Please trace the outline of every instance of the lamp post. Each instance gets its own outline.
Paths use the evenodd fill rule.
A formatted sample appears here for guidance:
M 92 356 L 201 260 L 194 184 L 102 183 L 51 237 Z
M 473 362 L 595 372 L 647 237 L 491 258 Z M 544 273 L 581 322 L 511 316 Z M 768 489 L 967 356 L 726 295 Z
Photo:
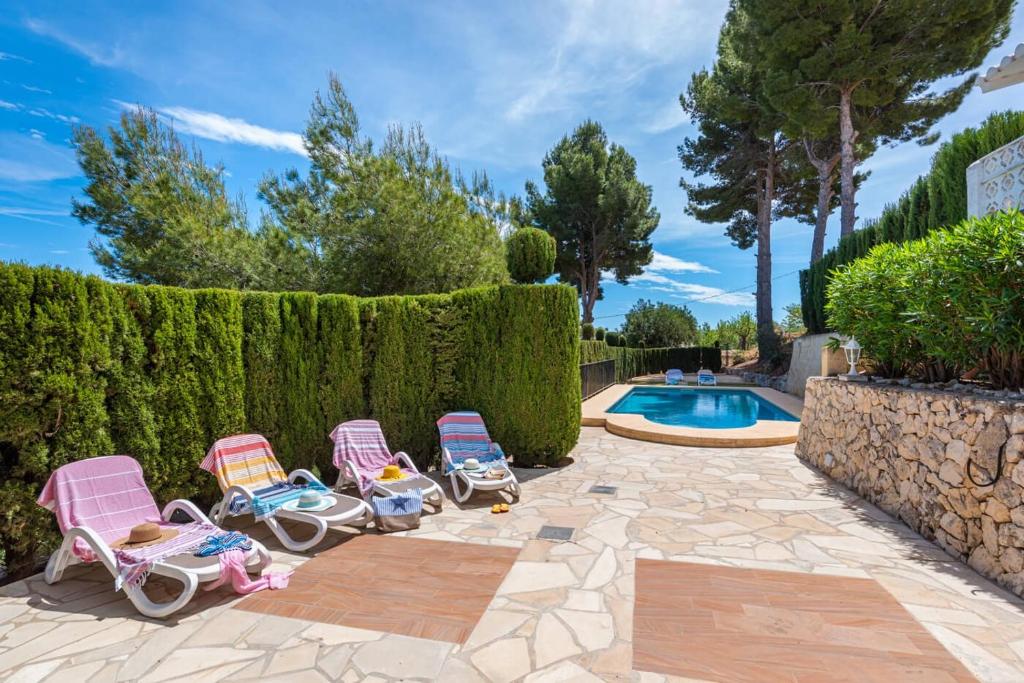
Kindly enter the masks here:
M 861 347 L 855 338 L 851 337 L 843 346 L 847 361 L 850 365 L 850 369 L 846 377 L 855 377 L 860 375 L 856 367 L 861 355 Z

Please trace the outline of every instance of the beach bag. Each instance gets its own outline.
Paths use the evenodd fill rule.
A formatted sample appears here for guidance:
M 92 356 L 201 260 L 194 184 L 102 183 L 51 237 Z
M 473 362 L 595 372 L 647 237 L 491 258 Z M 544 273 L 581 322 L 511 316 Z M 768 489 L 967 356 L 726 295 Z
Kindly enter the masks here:
M 420 489 L 411 489 L 411 490 L 385 497 L 374 496 L 371 502 L 375 517 L 375 525 L 378 531 L 385 533 L 410 530 L 419 528 L 423 505 L 422 493 Z

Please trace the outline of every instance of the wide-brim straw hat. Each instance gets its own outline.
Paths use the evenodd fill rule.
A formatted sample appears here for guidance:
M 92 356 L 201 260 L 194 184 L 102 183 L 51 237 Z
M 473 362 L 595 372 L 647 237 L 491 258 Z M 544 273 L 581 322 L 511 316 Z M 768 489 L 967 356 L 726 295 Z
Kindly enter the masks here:
M 132 527 L 128 536 L 119 539 L 110 546 L 115 549 L 127 549 L 140 548 L 170 540 L 178 535 L 179 531 L 174 527 L 162 528 L 157 523 L 143 523 Z
M 383 468 L 381 475 L 377 477 L 377 481 L 397 481 L 405 478 L 407 474 L 403 473 L 398 465 L 388 465 Z

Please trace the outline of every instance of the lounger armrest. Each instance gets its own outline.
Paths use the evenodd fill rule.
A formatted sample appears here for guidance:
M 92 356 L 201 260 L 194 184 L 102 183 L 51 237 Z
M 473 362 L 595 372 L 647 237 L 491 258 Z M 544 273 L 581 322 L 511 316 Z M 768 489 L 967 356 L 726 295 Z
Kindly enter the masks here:
M 359 468 L 352 460 L 347 459 L 342 462 L 340 476 L 335 488 L 340 489 L 345 482 L 354 483 L 359 488 L 361 480 Z
M 310 483 L 317 483 L 323 485 L 322 482 L 309 471 L 305 469 L 299 469 L 292 471 L 288 478 L 288 483 L 295 484 L 299 479 L 303 479 Z
M 162 511 L 162 518 L 165 522 L 169 522 L 174 512 L 181 511 L 194 521 L 204 523 L 212 523 L 208 517 L 191 501 L 183 499 L 177 499 L 168 503 Z
M 75 540 L 80 538 L 88 545 L 90 549 L 103 563 L 111 573 L 117 575 L 117 562 L 110 546 L 90 527 L 70 527 L 65 531 L 61 551 L 70 553 Z
M 442 453 L 443 463 L 446 465 L 454 465 L 454 462 L 449 450 L 445 447 L 442 447 Z
M 400 451 L 394 454 L 394 461 L 400 465 L 404 465 L 406 468 L 418 473 L 420 472 L 409 455 L 403 451 Z

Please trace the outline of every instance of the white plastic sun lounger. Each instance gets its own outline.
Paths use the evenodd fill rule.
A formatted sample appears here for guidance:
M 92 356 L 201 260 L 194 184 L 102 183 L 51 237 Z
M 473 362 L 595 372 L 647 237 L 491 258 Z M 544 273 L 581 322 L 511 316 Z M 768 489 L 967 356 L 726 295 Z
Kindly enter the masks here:
M 698 386 L 717 386 L 717 379 L 714 373 L 709 370 L 703 368 L 698 371 L 697 376 Z
M 424 500 L 440 510 L 443 504 L 443 493 L 438 483 L 424 476 L 406 452 L 392 453 L 388 447 L 379 423 L 374 420 L 353 420 L 337 425 L 330 435 L 334 444 L 333 459 L 340 472 L 336 488 L 340 489 L 346 484 L 354 484 L 365 498 L 376 494 L 386 498 L 415 488 L 420 490 Z M 404 472 L 405 478 L 394 481 L 382 481 L 376 478 L 385 466 L 398 465 Z
M 440 431 L 444 470 L 449 478 L 457 502 L 462 503 L 469 499 L 475 490 L 506 490 L 515 499 L 519 498 L 521 491 L 517 478 L 508 465 L 501 447 L 496 443 L 491 441 L 481 416 L 477 412 L 464 411 L 449 413 L 436 422 Z M 494 479 L 464 471 L 464 461 L 473 457 L 483 465 L 489 465 L 492 469 L 503 468 L 503 477 Z
M 112 506 L 112 513 L 122 523 L 153 521 L 157 507 L 144 483 L 138 462 L 127 456 L 107 456 L 69 463 L 55 472 L 40 498 L 40 504 L 56 512 L 59 506 L 63 514 L 68 514 L 68 508 L 87 501 L 75 500 L 63 484 L 68 480 L 90 478 L 98 463 L 103 473 L 94 485 L 93 496 L 105 506 Z M 183 590 L 176 598 L 164 603 L 153 602 L 141 587 L 126 583 L 121 588 L 138 611 L 147 617 L 164 618 L 176 612 L 192 599 L 200 583 L 216 580 L 221 574 L 218 556 L 198 557 L 189 552 L 154 561 L 148 572 L 181 582 Z M 114 551 L 99 530 L 85 524 L 64 528 L 62 545 L 50 556 L 44 572 L 44 579 L 49 585 L 60 581 L 65 570 L 73 564 L 98 561 L 116 578 L 119 574 L 118 562 Z M 160 515 L 165 527 L 175 512 L 181 512 L 193 521 L 210 524 L 210 520 L 190 501 L 179 499 L 167 504 Z M 260 572 L 271 564 L 271 557 L 263 545 L 251 538 L 252 548 L 246 554 L 245 563 L 250 572 Z M 110 516 L 102 515 L 99 521 L 110 522 Z M 134 486 L 123 486 L 124 481 L 134 481 Z
M 256 434 L 246 434 L 219 439 L 210 449 L 201 467 L 215 474 L 223 492 L 223 499 L 211 509 L 210 517 L 218 524 L 228 517 L 249 514 L 264 522 L 287 549 L 296 552 L 303 552 L 317 545 L 325 536 L 329 528 L 340 526 L 366 526 L 373 518 L 372 508 L 363 500 L 350 496 L 332 492 L 308 470 L 298 468 L 286 477 L 265 438 Z M 331 505 L 322 510 L 302 510 L 277 507 L 262 515 L 259 509 L 262 503 L 303 482 L 321 492 Z M 313 527 L 313 535 L 305 541 L 295 540 L 281 524 L 278 519 L 287 519 Z
M 665 382 L 669 385 L 673 385 L 681 383 L 685 377 L 680 369 L 669 369 L 665 374 Z

